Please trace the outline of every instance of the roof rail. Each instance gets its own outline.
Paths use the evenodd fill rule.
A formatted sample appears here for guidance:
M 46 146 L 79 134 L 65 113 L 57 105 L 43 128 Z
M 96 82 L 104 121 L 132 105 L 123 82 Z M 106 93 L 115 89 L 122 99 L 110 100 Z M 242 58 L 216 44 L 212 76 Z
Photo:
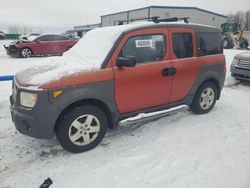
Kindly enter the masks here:
M 152 21 L 160 18 L 158 17 L 160 16 L 153 16 L 155 17 L 150 17 L 138 18 L 127 20 L 120 20 L 118 21 L 118 25 L 122 25 L 126 22 L 131 22 L 145 20 Z
M 182 19 L 185 23 L 189 23 L 189 19 L 191 18 L 187 17 L 179 17 L 181 18 L 176 17 L 168 18 L 160 19 L 160 17 L 159 16 L 155 16 L 153 17 L 137 18 L 136 19 L 124 20 L 120 20 L 118 21 L 118 25 L 123 25 L 126 21 L 127 23 L 131 22 L 136 21 L 146 20 L 151 21 L 155 23 L 166 22 L 173 22 L 182 21 Z
M 171 22 L 184 21 L 185 23 L 189 23 L 189 19 L 191 18 L 187 17 L 179 17 L 181 18 L 175 17 L 171 17 L 173 18 L 169 18 L 161 19 L 158 18 L 151 20 L 155 23 L 166 22 Z

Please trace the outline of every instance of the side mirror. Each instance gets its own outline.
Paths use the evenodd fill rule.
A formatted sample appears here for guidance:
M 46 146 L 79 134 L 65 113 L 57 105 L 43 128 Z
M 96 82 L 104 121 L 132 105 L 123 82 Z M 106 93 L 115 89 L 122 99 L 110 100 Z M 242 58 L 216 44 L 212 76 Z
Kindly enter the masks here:
M 136 65 L 136 61 L 134 56 L 129 56 L 125 57 L 118 57 L 116 61 L 116 65 L 120 68 L 125 67 L 134 67 Z
M 39 39 L 34 42 L 39 43 L 40 43 L 40 40 Z

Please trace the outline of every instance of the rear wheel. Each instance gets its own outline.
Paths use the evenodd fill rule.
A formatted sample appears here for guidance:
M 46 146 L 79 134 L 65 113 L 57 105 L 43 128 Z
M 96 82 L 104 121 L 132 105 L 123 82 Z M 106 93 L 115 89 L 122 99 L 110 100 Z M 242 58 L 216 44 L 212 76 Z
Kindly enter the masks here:
M 218 95 L 218 91 L 214 83 L 210 82 L 203 84 L 198 90 L 193 101 L 192 106 L 191 104 L 191 109 L 194 113 L 199 114 L 204 114 L 210 112 L 213 108 L 216 102 Z
M 97 146 L 102 140 L 106 132 L 108 124 L 107 118 L 104 112 L 95 106 L 85 105 L 86 106 L 77 107 L 71 111 L 64 115 L 64 116 L 57 126 L 56 129 L 56 134 L 60 144 L 66 150 L 73 153 L 78 153 L 90 150 Z
M 71 46 L 69 47 L 68 48 L 67 46 L 66 51 L 68 51 L 73 47 Z
M 29 48 L 22 48 L 20 51 L 20 57 L 25 58 L 31 57 L 32 53 L 31 49 Z
M 243 39 L 240 43 L 240 47 L 244 49 L 247 49 L 249 45 L 248 41 L 245 39 Z

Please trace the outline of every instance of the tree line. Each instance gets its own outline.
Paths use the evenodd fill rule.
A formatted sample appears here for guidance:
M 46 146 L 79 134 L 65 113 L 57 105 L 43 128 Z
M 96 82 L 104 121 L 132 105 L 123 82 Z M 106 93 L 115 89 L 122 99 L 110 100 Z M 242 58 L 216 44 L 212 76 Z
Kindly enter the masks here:
M 226 21 L 230 22 L 234 22 L 238 24 L 239 24 L 240 28 L 244 30 L 250 31 L 250 10 L 246 11 L 237 11 L 236 13 L 232 13 L 228 15 L 228 20 Z
M 21 26 L 13 25 L 14 26 L 9 26 L 8 29 L 8 33 L 11 34 L 29 34 L 34 32 L 34 31 L 32 27 Z M 42 33 L 42 30 L 38 30 L 40 31 L 35 31 L 35 32 Z

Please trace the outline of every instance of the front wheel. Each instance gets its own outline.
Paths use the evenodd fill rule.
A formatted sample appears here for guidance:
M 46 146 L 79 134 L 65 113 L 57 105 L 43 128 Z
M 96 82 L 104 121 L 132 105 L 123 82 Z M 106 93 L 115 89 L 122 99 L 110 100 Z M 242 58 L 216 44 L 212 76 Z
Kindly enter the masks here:
M 192 106 L 191 104 L 191 109 L 194 113 L 199 114 L 204 114 L 210 112 L 213 108 L 215 104 L 218 97 L 218 91 L 214 83 L 210 82 L 203 84 L 198 90 L 193 101 Z
M 31 49 L 27 48 L 22 48 L 20 51 L 20 57 L 25 58 L 31 57 L 32 53 Z
M 223 44 L 222 42 L 223 46 L 224 49 L 229 49 L 233 48 L 233 45 L 231 40 L 227 37 L 226 36 L 223 40 Z
M 59 142 L 64 149 L 70 152 L 74 153 L 78 153 L 82 152 L 87 151 L 96 147 L 102 140 L 107 130 L 108 124 L 107 118 L 105 113 L 101 110 L 94 106 L 86 105 L 84 106 L 76 107 L 76 108 L 64 115 L 64 116 L 57 126 L 56 129 L 56 134 Z

